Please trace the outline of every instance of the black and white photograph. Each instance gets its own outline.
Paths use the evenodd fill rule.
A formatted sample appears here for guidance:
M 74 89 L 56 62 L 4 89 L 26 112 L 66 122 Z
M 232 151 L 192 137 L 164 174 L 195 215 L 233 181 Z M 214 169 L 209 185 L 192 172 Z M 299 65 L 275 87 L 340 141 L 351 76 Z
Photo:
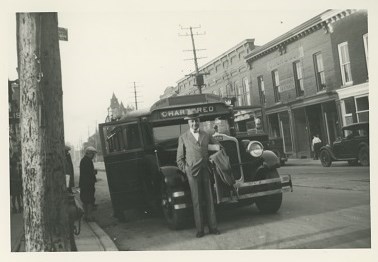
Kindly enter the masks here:
M 376 194 L 374 171 L 374 153 L 368 140 L 375 139 L 374 88 L 376 84 L 374 40 L 368 38 L 376 36 L 376 11 L 372 1 L 337 1 L 331 5 L 325 1 L 256 2 L 244 0 L 226 1 L 71 1 L 63 2 L 33 1 L 9 2 L 2 11 L 3 75 L 8 80 L 8 89 L 2 89 L 1 97 L 3 126 L 1 134 L 3 219 L 2 247 L 9 260 L 30 259 L 25 254 L 41 252 L 53 260 L 52 252 L 58 252 L 57 261 L 104 254 L 117 258 L 147 261 L 153 260 L 201 259 L 202 253 L 208 259 L 338 261 L 373 261 L 376 254 L 374 229 Z M 369 41 L 374 43 L 369 51 Z

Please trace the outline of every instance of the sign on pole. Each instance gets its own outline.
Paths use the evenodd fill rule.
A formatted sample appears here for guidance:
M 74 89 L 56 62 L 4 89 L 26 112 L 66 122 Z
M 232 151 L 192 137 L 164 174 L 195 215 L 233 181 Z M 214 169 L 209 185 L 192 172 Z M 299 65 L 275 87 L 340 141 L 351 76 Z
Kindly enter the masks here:
M 58 27 L 58 30 L 59 40 L 64 41 L 68 41 L 68 30 L 69 29 L 65 28 Z

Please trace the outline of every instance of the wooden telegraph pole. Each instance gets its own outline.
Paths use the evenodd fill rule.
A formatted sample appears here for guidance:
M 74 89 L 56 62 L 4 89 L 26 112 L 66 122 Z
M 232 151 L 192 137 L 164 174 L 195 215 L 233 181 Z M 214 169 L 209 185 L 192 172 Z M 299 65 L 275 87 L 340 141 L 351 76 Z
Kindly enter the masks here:
M 189 28 L 185 28 L 181 27 L 182 30 L 189 29 L 190 31 L 190 35 L 189 34 L 181 35 L 178 36 L 191 36 L 192 44 L 192 50 L 183 50 L 186 51 L 193 51 L 193 58 L 195 66 L 195 74 L 192 74 L 190 75 L 195 77 L 195 82 L 194 86 L 197 86 L 198 89 L 200 94 L 202 94 L 202 87 L 205 86 L 204 81 L 204 75 L 208 75 L 210 73 L 201 73 L 200 74 L 197 60 L 200 59 L 205 58 L 207 57 L 197 57 L 197 51 L 202 51 L 206 49 L 196 49 L 194 38 L 194 35 L 203 35 L 198 33 L 193 34 L 193 29 L 201 28 L 199 27 L 194 27 L 190 26 Z M 189 60 L 193 60 L 191 59 L 186 59 Z
M 68 216 L 66 202 L 66 193 L 64 165 L 65 161 L 64 148 L 64 136 L 62 94 L 61 69 L 59 46 L 57 13 L 17 13 L 17 44 L 19 75 L 21 96 L 21 122 L 22 160 L 24 213 L 25 251 L 70 251 Z

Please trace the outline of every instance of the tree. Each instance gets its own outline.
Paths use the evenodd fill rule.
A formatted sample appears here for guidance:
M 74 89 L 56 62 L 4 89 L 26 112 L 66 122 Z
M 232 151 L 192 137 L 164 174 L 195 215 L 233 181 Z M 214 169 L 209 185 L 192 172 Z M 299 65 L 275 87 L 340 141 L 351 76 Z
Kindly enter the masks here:
M 62 90 L 60 56 L 59 46 L 57 13 L 17 13 L 17 44 L 18 62 L 21 97 L 21 121 L 22 161 L 24 214 L 25 246 L 25 251 L 67 251 L 71 250 L 69 239 L 69 230 L 66 197 L 64 162 L 64 136 Z

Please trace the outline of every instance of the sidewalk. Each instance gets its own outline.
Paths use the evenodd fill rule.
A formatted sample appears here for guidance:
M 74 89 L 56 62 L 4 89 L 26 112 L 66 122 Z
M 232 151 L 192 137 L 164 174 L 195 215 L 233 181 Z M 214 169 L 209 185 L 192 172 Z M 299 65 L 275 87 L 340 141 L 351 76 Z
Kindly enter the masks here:
M 78 251 L 118 251 L 118 249 L 108 235 L 94 222 L 85 222 L 82 218 L 81 223 L 81 231 L 79 235 L 75 236 L 75 240 Z M 23 225 L 23 220 L 22 213 L 18 213 L 14 214 L 12 212 L 11 217 L 11 252 L 25 252 L 25 245 Z M 77 222 L 74 224 L 77 225 Z

